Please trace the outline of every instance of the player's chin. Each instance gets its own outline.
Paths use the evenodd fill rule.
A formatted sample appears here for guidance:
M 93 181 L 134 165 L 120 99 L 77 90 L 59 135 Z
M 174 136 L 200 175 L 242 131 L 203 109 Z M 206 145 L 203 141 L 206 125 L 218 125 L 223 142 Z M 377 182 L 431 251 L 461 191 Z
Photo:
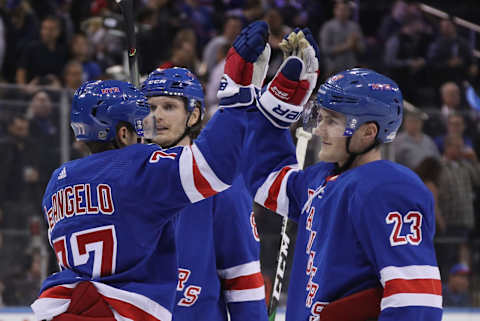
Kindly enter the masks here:
M 324 148 L 317 154 L 318 161 L 325 162 L 335 163 L 339 161 L 341 158 L 342 157 L 333 151 L 327 149 L 329 148 Z
M 173 141 L 164 135 L 156 135 L 152 140 L 152 142 L 158 145 L 163 147 L 164 146 L 169 146 L 171 143 Z

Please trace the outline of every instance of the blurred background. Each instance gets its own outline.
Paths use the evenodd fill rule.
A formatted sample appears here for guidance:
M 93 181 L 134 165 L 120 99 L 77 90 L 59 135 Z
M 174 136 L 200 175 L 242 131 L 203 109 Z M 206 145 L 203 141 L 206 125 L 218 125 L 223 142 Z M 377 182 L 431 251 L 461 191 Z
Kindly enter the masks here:
M 391 76 L 399 85 L 406 98 L 404 123 L 396 141 L 384 150 L 385 157 L 409 167 L 418 173 L 435 197 L 437 230 L 435 242 L 442 279 L 445 307 L 480 308 L 480 135 L 480 75 L 479 68 L 480 46 L 480 7 L 477 0 L 387 1 L 362 0 L 348 1 L 310 0 L 136 0 L 135 9 L 140 74 L 145 75 L 156 68 L 187 67 L 203 82 L 209 117 L 217 110 L 216 92 L 223 70 L 223 59 L 236 36 L 245 25 L 254 20 L 263 19 L 269 23 L 272 52 L 267 81 L 273 77 L 282 61 L 282 54 L 278 46 L 283 36 L 297 26 L 310 28 L 321 48 L 321 82 L 334 72 L 353 67 L 367 67 Z M 74 91 L 83 81 L 99 79 L 128 79 L 122 17 L 113 0 L 0 0 L 0 311 L 17 311 L 12 308 L 28 306 L 36 297 L 42 280 L 58 268 L 53 253 L 49 248 L 41 206 L 42 195 L 52 171 L 65 161 L 86 155 L 86 148 L 74 139 L 69 125 L 70 103 Z M 255 213 L 261 238 L 261 260 L 267 291 L 271 288 L 280 238 L 281 218 L 256 205 Z M 319 142 L 314 137 L 309 145 L 305 166 L 316 163 Z M 293 235 L 296 227 L 293 222 L 290 226 Z

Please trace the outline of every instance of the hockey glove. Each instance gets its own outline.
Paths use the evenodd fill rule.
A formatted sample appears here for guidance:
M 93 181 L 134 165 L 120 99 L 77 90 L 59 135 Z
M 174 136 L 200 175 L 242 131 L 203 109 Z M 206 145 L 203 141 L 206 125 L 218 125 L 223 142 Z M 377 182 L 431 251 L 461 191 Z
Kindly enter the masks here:
M 320 50 L 310 30 L 307 28 L 301 29 L 297 28 L 292 32 L 285 36 L 281 43 L 279 45 L 284 55 L 284 59 L 288 58 L 288 56 L 297 56 L 305 63 L 305 72 L 301 79 L 307 79 L 312 84 L 308 97 L 310 97 L 311 93 L 315 87 L 319 71 L 319 56 Z
M 271 51 L 268 41 L 268 25 L 263 21 L 257 21 L 252 23 L 242 30 L 235 40 L 227 55 L 225 65 L 224 72 L 217 95 L 220 100 L 220 107 L 233 107 L 253 104 L 255 89 L 261 87 L 265 78 Z
M 303 110 L 303 106 L 308 99 L 315 84 L 309 79 L 305 77 L 306 70 L 304 62 L 296 56 L 290 56 L 283 62 L 273 80 L 268 84 L 266 89 L 259 97 L 257 106 L 267 119 L 275 126 L 281 128 L 287 128 L 293 123 L 299 119 Z

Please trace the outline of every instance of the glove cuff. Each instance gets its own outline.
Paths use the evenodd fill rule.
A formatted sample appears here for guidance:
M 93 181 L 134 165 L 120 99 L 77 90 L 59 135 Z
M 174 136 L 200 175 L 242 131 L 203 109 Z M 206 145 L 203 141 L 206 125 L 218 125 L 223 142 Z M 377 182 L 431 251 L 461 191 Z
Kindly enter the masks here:
M 288 128 L 291 124 L 299 119 L 303 110 L 303 106 L 299 105 L 293 105 L 281 100 L 276 97 L 268 90 L 267 90 L 258 98 L 257 103 L 257 107 L 262 113 L 275 127 L 282 128 Z
M 224 74 L 222 77 L 217 95 L 220 100 L 219 107 L 236 107 L 247 106 L 252 105 L 255 97 L 255 87 L 252 85 L 245 86 L 241 86 L 235 83 L 228 75 Z

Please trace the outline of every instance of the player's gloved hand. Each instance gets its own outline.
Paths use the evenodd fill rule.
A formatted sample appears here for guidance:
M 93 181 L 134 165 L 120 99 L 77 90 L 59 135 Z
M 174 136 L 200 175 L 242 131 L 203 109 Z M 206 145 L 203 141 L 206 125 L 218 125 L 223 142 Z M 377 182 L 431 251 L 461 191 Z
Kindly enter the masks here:
M 312 85 L 308 97 L 310 97 L 311 93 L 315 87 L 318 76 L 319 68 L 319 59 L 320 51 L 318 45 L 308 27 L 301 30 L 301 29 L 297 28 L 289 34 L 285 36 L 281 43 L 279 45 L 284 55 L 284 59 L 290 56 L 297 56 L 305 63 L 305 72 L 301 79 L 307 79 Z
M 260 88 L 265 78 L 271 51 L 268 41 L 268 25 L 263 21 L 257 21 L 252 23 L 242 30 L 235 40 L 227 55 L 224 72 L 217 95 L 220 100 L 220 107 L 231 107 L 244 105 L 253 103 L 255 88 Z
M 260 94 L 257 105 L 259 109 L 270 122 L 275 126 L 281 128 L 288 128 L 291 124 L 299 119 L 303 110 L 303 106 L 306 102 L 314 86 L 309 79 L 305 79 L 306 67 L 303 61 L 299 58 L 295 56 L 290 56 L 283 62 L 274 78 L 267 86 L 265 91 Z

